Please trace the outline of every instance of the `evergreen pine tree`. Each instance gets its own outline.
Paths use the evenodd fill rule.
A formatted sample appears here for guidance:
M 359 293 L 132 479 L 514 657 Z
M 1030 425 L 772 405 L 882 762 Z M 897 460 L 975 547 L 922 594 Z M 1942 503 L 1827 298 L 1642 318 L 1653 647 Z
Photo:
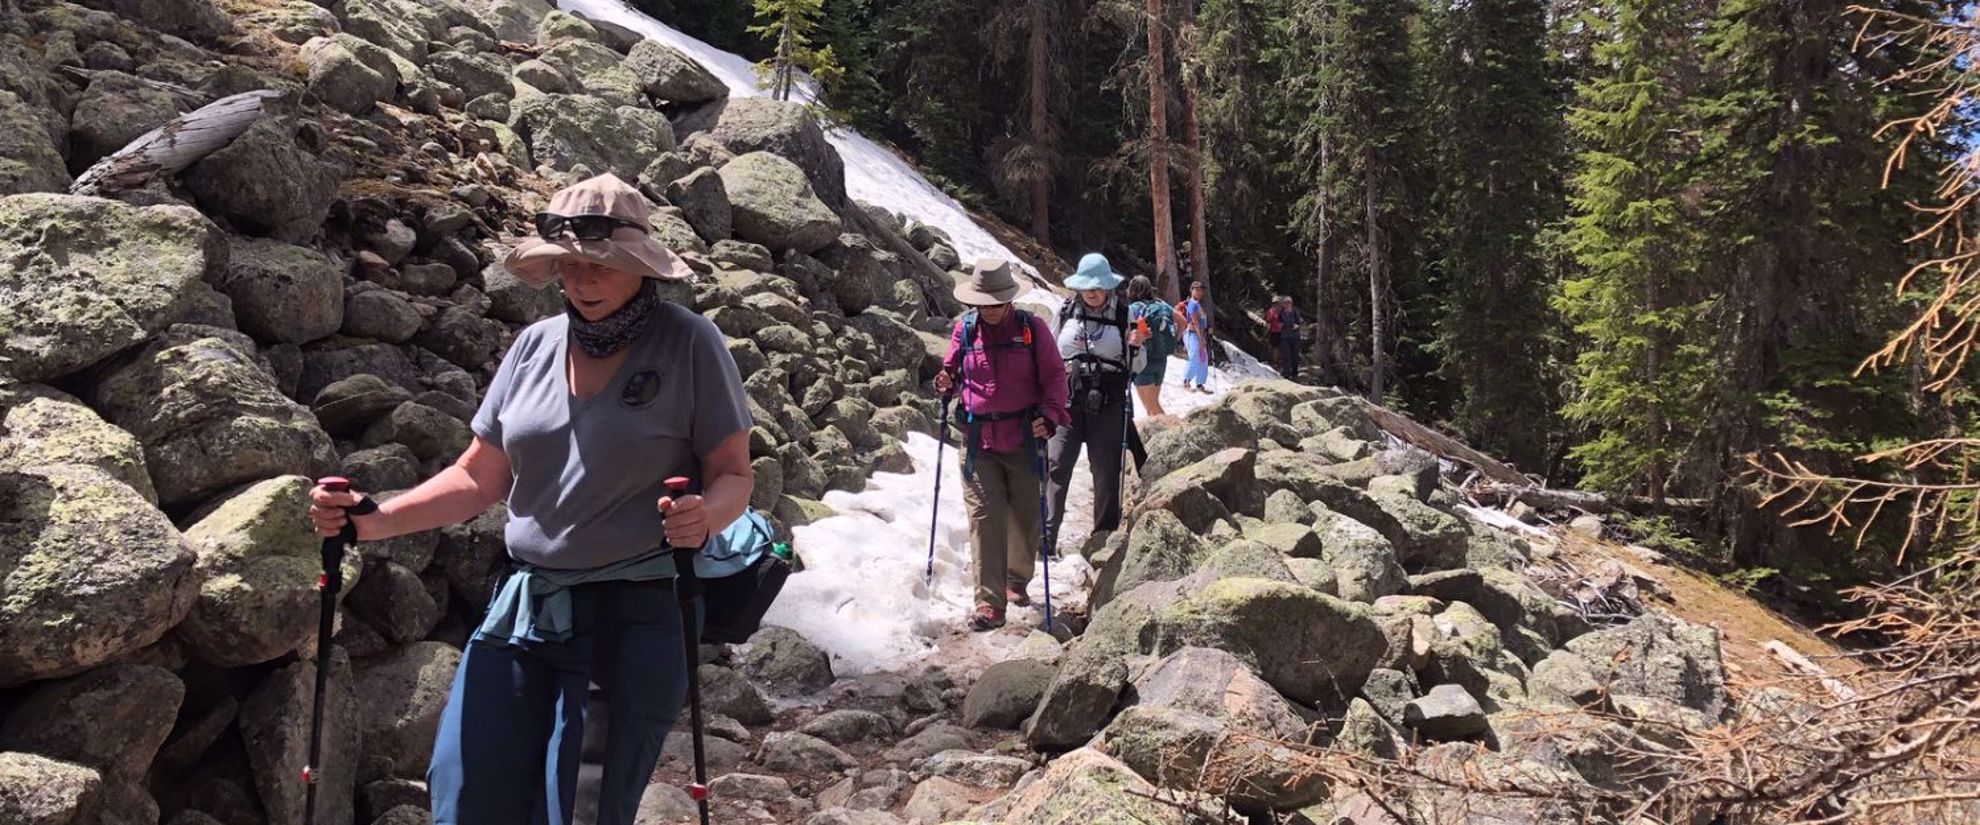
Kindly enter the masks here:
M 1700 326 L 1711 302 L 1701 254 L 1707 246 L 1697 216 L 1693 159 L 1698 149 L 1685 109 L 1694 89 L 1698 56 L 1693 33 L 1703 24 L 1703 4 L 1694 0 L 1616 0 L 1607 11 L 1591 77 L 1582 83 L 1567 121 L 1581 147 L 1570 183 L 1572 214 L 1560 239 L 1580 269 L 1562 287 L 1559 304 L 1579 335 L 1574 394 L 1564 412 L 1593 435 L 1572 450 L 1594 487 L 1664 496 L 1689 442 L 1677 425 L 1702 415 L 1712 379 L 1712 349 Z
M 1543 468 L 1554 429 L 1549 424 L 1558 405 L 1551 361 L 1556 316 L 1549 303 L 1550 285 L 1538 234 L 1559 212 L 1560 113 L 1546 56 L 1546 0 L 1475 0 L 1448 5 L 1432 40 L 1433 135 L 1437 137 L 1433 181 L 1438 192 L 1432 224 L 1439 237 L 1436 270 L 1438 321 L 1436 352 L 1441 373 L 1456 395 L 1450 418 L 1473 444 L 1533 472 Z
M 799 72 L 809 73 L 822 87 L 830 88 L 841 76 L 832 47 L 814 48 L 813 43 L 824 9 L 824 0 L 754 0 L 755 23 L 748 31 L 774 44 L 772 55 L 756 65 L 760 84 L 769 91 L 773 100 L 789 101 L 797 88 Z

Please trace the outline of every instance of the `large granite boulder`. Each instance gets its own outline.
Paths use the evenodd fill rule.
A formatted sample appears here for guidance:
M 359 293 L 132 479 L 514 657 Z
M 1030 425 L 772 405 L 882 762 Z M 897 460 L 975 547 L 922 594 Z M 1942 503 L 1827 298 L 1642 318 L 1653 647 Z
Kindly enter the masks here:
M 0 196 L 34 192 L 65 192 L 71 182 L 58 146 L 44 130 L 40 114 L 18 95 L 0 88 Z
M 0 371 L 23 381 L 42 381 L 79 371 L 160 331 L 201 278 L 224 269 L 228 253 L 224 235 L 198 212 L 184 207 L 135 207 L 106 199 L 50 194 L 27 194 L 0 199 L 0 258 L 11 262 L 8 277 L 0 280 Z
M 512 103 L 509 125 L 529 146 L 532 163 L 567 170 L 582 164 L 596 173 L 610 172 L 627 181 L 636 180 L 653 156 L 674 149 L 674 137 L 665 120 L 656 112 L 625 106 L 614 107 L 610 102 L 587 95 L 549 94 L 522 98 Z
M 363 115 L 370 112 L 378 102 L 392 99 L 400 80 L 396 64 L 385 50 L 367 41 L 348 34 L 339 33 L 315 37 L 301 45 L 298 56 L 306 67 L 308 88 L 317 98 L 341 111 L 355 115 Z
M 188 507 L 213 494 L 237 485 L 297 471 L 315 477 L 336 468 L 336 455 L 329 437 L 308 409 L 284 396 L 270 375 L 249 353 L 252 345 L 227 340 L 209 328 L 175 327 L 111 370 L 97 388 L 94 402 L 107 419 L 141 440 L 161 504 L 169 509 Z
M 638 79 L 642 91 L 657 102 L 672 104 L 697 104 L 726 98 L 730 91 L 722 82 L 698 63 L 681 52 L 654 40 L 642 40 L 633 46 L 622 66 Z
M 296 126 L 282 117 L 260 119 L 231 143 L 197 162 L 185 174 L 185 185 L 204 211 L 221 216 L 244 231 L 292 243 L 304 243 L 320 231 L 347 169 L 339 162 L 325 159 L 299 142 Z
M 787 158 L 768 152 L 754 152 L 737 157 L 721 168 L 720 175 L 732 205 L 734 231 L 741 238 L 777 250 L 792 249 L 806 254 L 819 250 L 837 239 L 842 229 L 838 216 L 816 195 L 801 169 Z
M 194 654 L 213 664 L 231 667 L 266 662 L 301 648 L 314 648 L 319 598 L 316 579 L 321 570 L 320 541 L 307 521 L 308 493 L 314 482 L 302 476 L 284 476 L 257 483 L 226 499 L 186 530 L 186 538 L 200 551 L 197 572 L 201 580 L 197 605 L 177 631 Z M 342 566 L 345 594 L 355 584 L 361 567 L 358 555 L 348 553 Z
M 345 305 L 343 279 L 340 267 L 314 250 L 267 239 L 237 238 L 232 242 L 228 266 L 213 284 L 230 298 L 240 328 L 260 341 L 301 344 L 334 334 L 343 326 Z
M 696 133 L 704 133 L 736 155 L 758 152 L 770 152 L 790 160 L 801 168 L 818 196 L 827 206 L 835 209 L 847 204 L 843 160 L 827 140 L 814 114 L 803 104 L 760 97 L 718 100 L 684 115 L 676 122 L 677 130 L 683 137 Z
M 303 821 L 307 786 L 295 780 L 309 764 L 309 745 L 316 667 L 313 660 L 297 661 L 268 674 L 239 707 L 239 727 L 256 788 L 271 823 L 298 825 Z M 360 743 L 362 710 L 347 657 L 339 649 L 330 659 L 321 733 L 321 754 L 316 762 L 317 806 L 315 821 L 329 823 L 353 822 L 355 796 L 361 756 Z M 367 703 L 377 697 L 365 696 Z
M 1196 825 L 1201 820 L 1161 798 L 1157 788 L 1118 760 L 1098 750 L 1084 748 L 1054 759 L 1045 769 L 1028 774 L 1009 794 L 970 812 L 968 821 L 1006 825 L 1082 825 L 1109 821 L 1147 825 Z
M 94 467 L 130 486 L 148 501 L 157 500 L 146 467 L 142 445 L 131 434 L 111 425 L 77 399 L 47 386 L 31 385 L 0 386 L 0 469 L 17 470 L 45 465 L 80 464 Z
M 91 465 L 60 464 L 23 468 L 0 466 L 0 687 L 75 674 L 153 643 L 188 614 L 197 590 L 193 550 L 165 516 L 129 486 Z

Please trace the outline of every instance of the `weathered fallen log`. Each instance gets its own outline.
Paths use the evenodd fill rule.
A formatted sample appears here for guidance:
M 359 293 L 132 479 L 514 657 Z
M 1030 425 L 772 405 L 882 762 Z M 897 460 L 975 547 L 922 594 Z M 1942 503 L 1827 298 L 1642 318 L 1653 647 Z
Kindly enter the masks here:
M 1620 512 L 1642 515 L 1660 512 L 1698 510 L 1710 505 L 1707 499 L 1664 498 L 1661 502 L 1644 496 L 1617 496 L 1577 490 L 1542 488 L 1530 482 L 1524 485 L 1503 484 L 1496 481 L 1483 481 L 1468 488 L 1466 492 L 1475 501 L 1482 505 L 1505 507 L 1518 502 L 1542 511 L 1578 511 L 1595 514 L 1606 514 Z
M 283 94 L 275 90 L 259 90 L 226 97 L 186 114 L 137 138 L 123 148 L 97 162 L 74 181 L 69 192 L 79 195 L 99 195 L 140 186 L 162 175 L 175 174 L 228 144 L 245 131 L 263 114 L 265 102 Z
M 1537 486 L 1534 481 L 1514 468 L 1441 433 L 1435 431 L 1394 412 L 1372 404 L 1362 404 L 1365 413 L 1374 424 L 1403 441 L 1442 457 L 1475 467 L 1488 478 L 1504 484 L 1519 486 Z
M 1544 488 L 1538 480 L 1449 436 L 1431 429 L 1395 412 L 1363 401 L 1360 405 L 1372 423 L 1400 440 L 1445 459 L 1475 468 L 1483 478 L 1466 488 L 1466 493 L 1480 505 L 1504 507 L 1517 502 L 1542 511 L 1578 511 L 1596 514 L 1623 512 L 1639 515 L 1677 511 L 1701 510 L 1709 506 L 1709 500 L 1667 498 L 1660 500 L 1639 496 L 1616 496 L 1576 490 Z

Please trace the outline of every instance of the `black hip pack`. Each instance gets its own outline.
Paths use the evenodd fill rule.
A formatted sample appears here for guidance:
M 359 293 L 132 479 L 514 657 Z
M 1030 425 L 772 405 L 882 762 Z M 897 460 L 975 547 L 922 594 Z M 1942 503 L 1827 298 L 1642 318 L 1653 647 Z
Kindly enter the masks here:
M 774 534 L 766 518 L 750 508 L 724 531 L 707 542 L 695 563 L 703 610 L 701 637 L 703 643 L 743 644 L 761 627 L 762 621 L 793 570 L 787 546 L 774 542 Z

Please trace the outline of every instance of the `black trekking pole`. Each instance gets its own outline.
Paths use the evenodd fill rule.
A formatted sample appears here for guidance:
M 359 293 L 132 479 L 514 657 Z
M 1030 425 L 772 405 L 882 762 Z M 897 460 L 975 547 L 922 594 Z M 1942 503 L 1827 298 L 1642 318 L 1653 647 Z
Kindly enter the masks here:
M 942 395 L 938 429 L 938 450 L 934 467 L 935 477 L 934 502 L 931 508 L 930 526 L 925 577 L 925 585 L 932 585 L 932 570 L 942 477 L 941 464 L 943 451 L 946 445 L 949 413 L 954 391 Z
M 1044 586 L 1045 627 L 1049 634 L 1053 627 L 1053 610 L 1051 601 L 1050 574 L 1050 559 L 1053 549 L 1051 545 L 1052 539 L 1047 502 L 1046 483 L 1049 466 L 1047 456 L 1048 448 L 1045 441 L 1039 440 L 1038 445 L 1038 478 L 1041 543 L 1040 551 Z
M 686 661 L 691 727 L 691 738 L 694 766 L 694 782 L 688 786 L 689 795 L 697 803 L 701 825 L 709 825 L 710 819 L 699 676 L 698 621 L 695 607 L 700 597 L 700 586 L 693 563 L 701 547 L 671 547 L 676 567 L 676 588 L 682 616 L 682 642 Z M 673 477 L 664 481 L 670 495 L 676 498 L 686 494 L 690 480 L 684 477 Z
M 306 789 L 303 823 L 313 825 L 319 774 L 317 766 L 321 756 L 321 734 L 324 701 L 327 690 L 329 663 L 328 651 L 334 630 L 336 600 L 343 584 L 341 566 L 348 545 L 356 541 L 357 533 L 354 523 L 348 520 L 337 535 L 323 538 L 321 545 L 322 571 L 319 576 L 320 610 L 315 659 L 315 677 L 307 762 L 300 773 Z M 317 483 L 331 493 L 349 492 L 349 481 L 341 477 L 324 477 Z M 347 515 L 367 515 L 377 510 L 377 504 L 366 496 L 358 504 L 345 508 Z

